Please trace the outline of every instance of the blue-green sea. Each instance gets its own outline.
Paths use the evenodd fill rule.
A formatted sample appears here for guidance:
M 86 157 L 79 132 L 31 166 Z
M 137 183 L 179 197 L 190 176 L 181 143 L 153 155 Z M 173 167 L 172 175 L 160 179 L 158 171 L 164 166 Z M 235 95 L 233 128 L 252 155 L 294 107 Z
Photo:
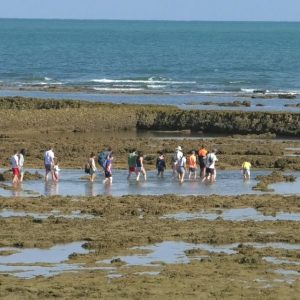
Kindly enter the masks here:
M 40 90 L 51 87 L 69 88 L 111 95 L 115 94 L 168 95 L 186 95 L 190 97 L 198 95 L 249 95 L 261 91 L 265 94 L 287 93 L 300 94 L 300 23 L 270 22 L 182 22 L 160 21 L 108 21 L 0 19 L 0 90 Z

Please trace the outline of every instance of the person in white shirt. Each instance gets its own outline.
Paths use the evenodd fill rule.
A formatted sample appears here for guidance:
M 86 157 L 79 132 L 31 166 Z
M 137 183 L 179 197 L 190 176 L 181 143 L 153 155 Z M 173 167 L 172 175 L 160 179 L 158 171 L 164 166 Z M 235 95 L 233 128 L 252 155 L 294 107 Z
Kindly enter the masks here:
M 178 165 L 178 163 L 183 156 L 183 154 L 181 146 L 179 146 L 175 149 L 175 153 L 173 155 L 172 160 L 173 166 L 172 164 L 173 173 L 173 177 L 175 177 Z
M 216 179 L 216 171 L 215 164 L 218 160 L 216 156 L 217 149 L 213 149 L 213 151 L 207 155 L 206 164 L 206 172 L 205 176 L 202 181 L 203 183 L 205 180 L 209 180 L 211 183 L 215 181 Z
M 21 149 L 19 155 L 18 154 L 19 160 L 19 164 L 20 176 L 20 180 L 18 181 L 22 182 L 23 180 L 24 174 L 24 170 L 23 165 L 24 167 L 24 157 L 26 154 L 26 153 L 25 149 Z
M 48 179 L 48 174 L 51 173 L 52 179 L 53 181 L 54 179 L 55 181 L 53 168 L 54 164 L 54 154 L 52 146 L 50 149 L 45 152 L 44 156 L 45 174 L 45 181 L 49 180 Z
M 13 181 L 12 179 L 13 184 L 19 183 L 20 170 L 19 167 L 19 158 L 18 153 L 16 150 L 15 153 L 11 158 L 10 163 L 11 161 L 11 166 L 13 174 Z

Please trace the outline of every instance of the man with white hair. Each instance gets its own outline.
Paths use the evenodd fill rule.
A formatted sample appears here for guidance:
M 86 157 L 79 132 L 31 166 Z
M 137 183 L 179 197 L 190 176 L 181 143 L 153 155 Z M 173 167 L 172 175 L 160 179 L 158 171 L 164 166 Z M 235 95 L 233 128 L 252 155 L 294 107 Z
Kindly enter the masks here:
M 183 156 L 183 154 L 181 146 L 178 146 L 175 150 L 175 151 L 172 158 L 173 166 L 172 164 L 173 173 L 173 177 L 175 177 L 177 169 L 178 164 L 181 159 Z

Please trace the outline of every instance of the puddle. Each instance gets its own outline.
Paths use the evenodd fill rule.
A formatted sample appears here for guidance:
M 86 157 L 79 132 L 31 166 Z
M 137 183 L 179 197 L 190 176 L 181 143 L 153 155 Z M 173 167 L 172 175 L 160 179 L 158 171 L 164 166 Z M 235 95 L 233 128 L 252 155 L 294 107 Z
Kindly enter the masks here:
M 83 214 L 79 211 L 73 211 L 69 214 L 62 214 L 58 211 L 54 210 L 49 213 L 36 213 L 21 211 L 17 211 L 8 209 L 4 209 L 0 211 L 0 218 L 23 217 L 30 217 L 34 219 L 46 219 L 50 217 L 60 218 L 75 219 L 92 219 L 96 217 L 90 214 Z
M 288 259 L 280 259 L 275 257 L 271 257 L 269 256 L 267 257 L 263 257 L 263 260 L 269 263 L 276 264 L 276 265 L 281 264 L 279 265 L 283 264 L 294 265 L 300 266 L 300 262 L 287 260 Z M 299 274 L 300 276 L 300 273 Z
M 216 212 L 206 212 L 204 211 L 192 213 L 183 212 L 174 214 L 168 214 L 163 216 L 162 219 L 167 219 L 171 218 L 180 221 L 185 221 L 199 219 L 203 219 L 207 220 L 212 221 L 219 219 L 226 221 L 237 221 L 235 222 L 245 221 L 300 221 L 300 213 L 290 213 L 280 212 L 275 214 L 277 216 L 265 215 L 253 208 L 243 208 L 239 209 L 234 209 L 224 210 L 220 213 Z
M 129 266 L 156 266 L 162 264 L 188 264 L 194 257 L 186 256 L 186 251 L 195 249 L 215 253 L 231 255 L 238 253 L 237 248 L 240 244 L 236 243 L 225 245 L 197 244 L 189 243 L 178 241 L 167 241 L 161 243 L 147 246 L 135 247 L 131 249 L 151 251 L 148 253 L 125 256 L 115 257 L 107 260 L 99 261 L 98 263 L 110 264 L 112 259 L 119 259 L 124 262 Z M 291 250 L 300 250 L 300 244 L 276 243 L 243 243 L 243 245 L 252 246 L 258 249 L 265 248 L 269 248 Z M 199 257 L 195 258 L 199 260 Z
M 288 147 L 290 148 L 285 148 L 285 150 L 290 151 L 300 151 L 300 147 Z
M 300 272 L 299 271 L 291 270 L 282 269 L 278 269 L 274 271 L 274 273 L 286 276 L 300 276 Z
M 113 270 L 116 268 L 110 267 L 104 267 L 87 268 L 80 264 L 68 264 L 66 262 L 71 254 L 87 254 L 91 252 L 81 246 L 85 243 L 82 241 L 80 242 L 75 242 L 68 244 L 54 246 L 48 249 L 30 248 L 32 249 L 24 249 L 9 247 L 4 247 L 0 248 L 0 252 L 9 251 L 14 251 L 14 253 L 9 255 L 0 255 L 0 274 L 7 274 L 26 279 L 32 278 L 38 276 L 51 277 L 66 272 L 75 272 L 83 270 Z
M 201 183 L 200 180 L 194 181 L 190 181 L 186 180 L 183 184 L 179 184 L 177 180 L 173 179 L 171 170 L 167 170 L 163 179 L 157 178 L 155 170 L 148 172 L 148 181 L 136 182 L 134 175 L 129 182 L 126 180 L 127 176 L 127 170 L 113 170 L 113 182 L 112 186 L 102 184 L 103 177 L 103 173 L 98 173 L 96 181 L 92 183 L 87 180 L 80 179 L 85 175 L 83 170 L 73 170 L 69 169 L 60 171 L 61 181 L 55 184 L 51 181 L 45 182 L 42 180 L 35 180 L 23 182 L 22 189 L 16 190 L 8 190 L 0 188 L 0 196 L 9 197 L 30 196 L 22 190 L 29 190 L 34 191 L 37 195 L 52 196 L 56 195 L 67 196 L 85 196 L 108 195 L 116 196 L 129 195 L 159 195 L 166 194 L 189 195 L 228 195 L 255 194 L 261 194 L 263 192 L 251 190 L 257 183 L 256 176 L 270 174 L 270 171 L 259 171 L 253 170 L 251 181 L 243 181 L 239 170 L 217 170 L 217 182 L 213 184 L 209 184 Z M 300 185 L 297 183 L 286 183 L 279 189 L 276 183 L 273 187 L 276 193 L 290 194 L 293 193 L 300 194 Z M 291 173 L 296 176 L 300 176 L 300 171 Z M 38 171 L 42 174 L 43 170 L 29 170 L 33 172 Z

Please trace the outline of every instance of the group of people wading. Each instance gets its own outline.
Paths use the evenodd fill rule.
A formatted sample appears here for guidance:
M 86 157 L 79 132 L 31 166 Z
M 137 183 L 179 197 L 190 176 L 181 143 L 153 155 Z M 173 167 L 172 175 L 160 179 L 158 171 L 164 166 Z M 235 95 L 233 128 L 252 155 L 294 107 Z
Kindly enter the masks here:
M 196 151 L 192 151 L 188 157 L 185 156 L 180 145 L 175 150 L 175 151 L 172 157 L 172 163 L 173 177 L 177 176 L 180 183 L 184 182 L 185 175 L 188 170 L 188 178 L 197 179 L 197 166 L 199 163 L 200 171 L 200 177 L 202 181 L 214 182 L 216 179 L 216 171 L 215 164 L 218 160 L 216 156 L 216 149 L 214 149 L 209 153 L 203 145 L 199 150 L 196 157 Z M 134 151 L 128 155 L 128 174 L 127 179 L 129 180 L 132 174 L 136 173 L 136 181 L 140 181 L 141 175 L 146 182 L 147 178 L 147 174 L 144 165 L 144 155 L 142 151 Z M 112 183 L 112 167 L 113 153 L 110 147 L 107 151 L 100 152 L 98 156 L 98 163 L 103 168 L 105 176 L 104 183 Z M 166 159 L 163 152 L 159 152 L 156 161 L 157 177 L 163 177 L 166 169 Z M 96 154 L 92 152 L 86 168 L 86 173 L 90 174 L 90 180 L 94 181 L 97 168 L 96 167 Z M 106 157 L 102 159 L 102 161 L 100 157 Z
M 198 151 L 191 151 L 187 157 L 179 145 L 172 156 L 172 173 L 173 178 L 178 177 L 179 182 L 184 183 L 185 175 L 188 174 L 188 179 L 193 179 L 194 181 L 197 177 L 198 164 L 200 169 L 199 175 L 202 182 L 206 181 L 213 183 L 216 179 L 216 163 L 218 159 L 216 155 L 217 151 L 215 148 L 210 152 L 202 145 Z M 97 170 L 97 162 L 103 170 L 105 178 L 103 181 L 104 184 L 112 184 L 113 175 L 112 174 L 113 152 L 110 146 L 107 150 L 101 151 L 97 156 L 93 151 L 91 154 L 85 165 L 85 173 L 89 174 L 89 178 L 91 182 L 95 181 Z M 141 174 L 145 182 L 147 179 L 147 174 L 144 165 L 144 155 L 142 151 L 134 151 L 128 155 L 128 174 L 127 179 L 129 180 L 132 174 L 136 173 L 136 181 L 140 181 Z M 50 173 L 53 181 L 58 182 L 59 180 L 59 168 L 57 159 L 54 154 L 53 148 L 51 146 L 44 154 L 45 181 L 48 181 L 48 177 Z M 13 183 L 15 184 L 23 181 L 24 172 L 23 167 L 24 163 L 25 149 L 21 149 L 19 152 L 15 150 L 15 154 L 11 157 L 11 164 L 13 175 Z M 166 159 L 163 152 L 159 152 L 156 161 L 157 177 L 163 177 L 166 169 Z M 244 179 L 250 179 L 250 172 L 251 164 L 248 162 L 243 162 L 241 169 Z
M 203 145 L 199 150 L 196 157 L 196 151 L 192 151 L 188 157 L 185 156 L 180 145 L 175 150 L 175 151 L 172 157 L 172 162 L 173 178 L 177 175 L 180 183 L 184 182 L 185 175 L 188 169 L 188 178 L 197 179 L 197 166 L 199 163 L 200 171 L 200 177 L 202 181 L 214 182 L 216 179 L 216 171 L 215 164 L 218 160 L 216 156 L 216 149 L 214 149 L 209 153 Z M 112 174 L 113 152 L 110 146 L 108 149 L 99 153 L 98 156 L 93 152 L 91 154 L 85 166 L 85 172 L 90 175 L 90 181 L 94 181 L 96 177 L 97 167 L 97 161 L 103 170 L 105 178 L 102 183 L 108 184 L 112 184 Z M 142 151 L 136 151 L 136 150 L 128 154 L 128 174 L 127 179 L 129 180 L 134 172 L 136 176 L 136 181 L 140 181 L 141 175 L 146 182 L 147 178 L 147 174 L 144 165 L 144 155 Z M 159 152 L 156 161 L 157 177 L 163 177 L 166 169 L 166 159 L 163 152 Z

